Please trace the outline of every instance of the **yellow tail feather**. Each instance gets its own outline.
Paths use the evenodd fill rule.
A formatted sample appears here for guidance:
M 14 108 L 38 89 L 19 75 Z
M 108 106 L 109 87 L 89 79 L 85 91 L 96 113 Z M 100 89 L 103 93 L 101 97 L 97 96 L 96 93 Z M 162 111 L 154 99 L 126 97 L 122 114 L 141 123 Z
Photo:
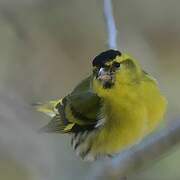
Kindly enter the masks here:
M 58 100 L 49 101 L 44 103 L 37 103 L 32 105 L 35 107 L 36 111 L 41 112 L 51 117 L 54 117 L 56 115 L 57 111 L 57 109 L 55 107 L 58 105 L 56 104 L 62 103 L 62 99 Z

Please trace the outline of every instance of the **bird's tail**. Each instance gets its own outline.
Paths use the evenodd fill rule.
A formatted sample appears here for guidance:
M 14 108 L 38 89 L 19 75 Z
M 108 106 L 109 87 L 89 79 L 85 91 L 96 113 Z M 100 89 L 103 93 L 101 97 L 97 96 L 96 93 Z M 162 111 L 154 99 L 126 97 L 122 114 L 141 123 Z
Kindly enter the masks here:
M 62 104 L 62 99 L 58 100 L 49 101 L 44 103 L 38 103 L 32 104 L 33 106 L 36 110 L 36 111 L 41 112 L 51 117 L 54 117 L 55 116 L 57 112 L 57 108 L 56 108 L 58 104 Z
M 65 118 L 63 118 L 63 104 L 62 99 L 58 100 L 50 101 L 43 103 L 39 103 L 33 104 L 33 107 L 37 110 L 35 111 L 41 112 L 51 117 L 52 118 L 50 122 L 39 130 L 39 132 L 60 133 L 66 133 L 70 132 L 72 128 L 74 125 L 74 123 L 70 122 Z M 59 112 L 60 108 L 62 112 L 62 113 Z

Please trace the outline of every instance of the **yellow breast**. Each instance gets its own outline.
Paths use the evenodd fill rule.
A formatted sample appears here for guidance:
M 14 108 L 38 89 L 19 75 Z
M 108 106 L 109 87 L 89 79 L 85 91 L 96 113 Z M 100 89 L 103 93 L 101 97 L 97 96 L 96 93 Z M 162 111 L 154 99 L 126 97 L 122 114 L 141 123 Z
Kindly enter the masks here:
M 133 144 L 141 139 L 147 134 L 157 127 L 165 111 L 166 103 L 165 98 L 161 95 L 156 83 L 152 81 L 143 81 L 139 84 L 129 85 L 125 84 L 117 85 L 111 89 L 107 90 L 103 90 L 98 83 L 99 82 L 94 82 L 94 89 L 100 97 L 102 97 L 104 104 L 103 112 L 105 116 L 106 122 L 103 129 L 97 133 L 97 140 L 94 146 L 94 148 L 100 152 L 109 153 L 116 153 L 125 148 Z

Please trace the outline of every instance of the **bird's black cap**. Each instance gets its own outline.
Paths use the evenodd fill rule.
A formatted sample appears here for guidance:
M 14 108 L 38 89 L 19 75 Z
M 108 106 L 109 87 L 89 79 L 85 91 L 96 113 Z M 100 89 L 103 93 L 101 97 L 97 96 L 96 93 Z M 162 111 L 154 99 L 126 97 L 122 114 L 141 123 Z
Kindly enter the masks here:
M 105 51 L 99 54 L 99 55 L 95 57 L 92 63 L 93 66 L 101 67 L 102 66 L 108 61 L 110 61 L 116 58 L 116 56 L 121 56 L 121 53 L 119 51 L 110 49 L 110 50 Z

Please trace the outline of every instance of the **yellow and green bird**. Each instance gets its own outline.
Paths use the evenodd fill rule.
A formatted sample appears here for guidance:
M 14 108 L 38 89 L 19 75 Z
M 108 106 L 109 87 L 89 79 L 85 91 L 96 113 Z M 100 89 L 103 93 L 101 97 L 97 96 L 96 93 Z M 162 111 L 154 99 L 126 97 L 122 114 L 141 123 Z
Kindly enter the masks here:
M 46 126 L 42 128 L 42 131 L 49 132 L 66 133 L 72 135 L 72 146 L 78 156 L 87 161 L 92 161 L 97 159 L 98 157 L 116 154 L 138 142 L 146 135 L 157 127 L 165 112 L 167 102 L 165 98 L 162 96 L 157 83 L 155 79 L 143 70 L 139 64 L 131 57 L 116 50 L 108 50 L 101 53 L 92 60 L 92 74 L 81 82 L 71 93 L 64 98 L 42 104 L 36 105 L 36 109 L 52 117 L 51 121 Z

